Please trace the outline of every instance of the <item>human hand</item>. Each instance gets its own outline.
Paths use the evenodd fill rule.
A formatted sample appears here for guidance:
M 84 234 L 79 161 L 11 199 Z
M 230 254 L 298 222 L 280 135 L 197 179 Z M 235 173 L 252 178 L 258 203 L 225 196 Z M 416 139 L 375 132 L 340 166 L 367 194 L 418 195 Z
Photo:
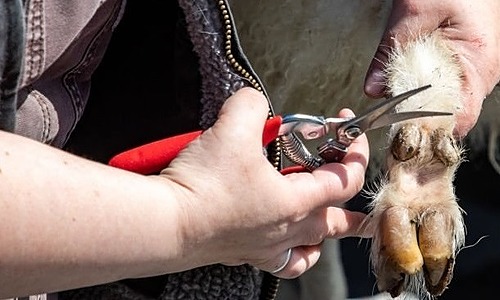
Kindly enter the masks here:
M 316 263 L 320 254 L 320 245 L 325 238 L 336 238 L 361 235 L 358 230 L 365 215 L 338 207 L 353 197 L 362 188 L 368 159 L 368 145 L 365 135 L 358 138 L 352 145 L 343 161 L 324 165 L 310 173 L 295 173 L 284 176 L 274 169 L 263 154 L 261 137 L 268 110 L 267 102 L 261 93 L 249 88 L 244 88 L 228 99 L 222 109 L 217 123 L 193 142 L 161 173 L 161 177 L 175 182 L 176 193 L 180 196 L 182 233 L 183 253 L 197 265 L 217 263 L 232 265 L 248 263 L 265 271 L 272 271 L 283 262 L 287 249 L 293 248 L 291 259 L 287 267 L 276 275 L 285 278 L 292 278 L 300 275 Z M 349 110 L 342 110 L 341 116 L 353 115 Z
M 384 78 L 382 70 L 390 52 L 395 43 L 403 44 L 419 35 L 425 35 L 435 31 L 440 32 L 445 39 L 447 44 L 456 54 L 463 71 L 463 80 L 462 91 L 464 102 L 463 110 L 456 115 L 455 134 L 459 137 L 464 137 L 475 124 L 479 116 L 484 98 L 489 94 L 500 79 L 500 2 L 496 0 L 488 0 L 477 2 L 473 2 L 465 0 L 395 0 L 386 30 L 367 74 L 365 82 L 365 93 L 369 96 L 377 98 L 384 96 Z

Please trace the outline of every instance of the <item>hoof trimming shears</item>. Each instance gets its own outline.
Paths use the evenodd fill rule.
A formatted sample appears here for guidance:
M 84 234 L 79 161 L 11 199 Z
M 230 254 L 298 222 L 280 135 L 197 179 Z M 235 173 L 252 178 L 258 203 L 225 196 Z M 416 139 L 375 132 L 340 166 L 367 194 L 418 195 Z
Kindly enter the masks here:
M 448 116 L 453 114 L 449 112 L 423 111 L 413 111 L 393 113 L 394 107 L 408 98 L 429 88 L 430 84 L 387 99 L 376 105 L 363 114 L 352 118 L 326 118 L 322 116 L 314 116 L 303 114 L 293 114 L 273 117 L 266 122 L 263 134 L 263 145 L 266 146 L 279 137 L 285 155 L 290 161 L 310 171 L 326 163 L 342 161 L 347 152 L 349 147 L 354 140 L 367 131 L 410 119 L 437 116 Z M 169 164 L 186 145 L 200 135 L 202 130 L 175 136 L 134 148 L 116 155 L 110 160 L 109 165 L 142 174 L 152 174 L 157 173 L 166 168 Z M 301 135 L 304 140 L 313 140 L 328 137 L 329 132 L 335 132 L 335 136 L 329 137 L 317 147 L 317 156 L 310 153 L 297 134 Z

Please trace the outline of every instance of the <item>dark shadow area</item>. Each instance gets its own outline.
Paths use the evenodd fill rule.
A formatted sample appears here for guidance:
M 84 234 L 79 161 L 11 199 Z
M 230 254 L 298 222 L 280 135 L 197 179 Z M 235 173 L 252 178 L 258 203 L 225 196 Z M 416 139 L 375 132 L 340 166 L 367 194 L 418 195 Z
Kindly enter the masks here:
M 187 36 L 181 12 L 175 1 L 152 0 L 146 5 L 139 1 L 128 1 L 122 21 L 117 28 L 102 62 L 92 79 L 91 96 L 86 110 L 67 145 L 68 150 L 105 163 L 114 155 L 126 149 L 155 140 L 198 129 L 199 111 L 199 84 L 197 60 L 191 50 L 193 46 Z M 167 11 L 178 18 L 165 18 Z

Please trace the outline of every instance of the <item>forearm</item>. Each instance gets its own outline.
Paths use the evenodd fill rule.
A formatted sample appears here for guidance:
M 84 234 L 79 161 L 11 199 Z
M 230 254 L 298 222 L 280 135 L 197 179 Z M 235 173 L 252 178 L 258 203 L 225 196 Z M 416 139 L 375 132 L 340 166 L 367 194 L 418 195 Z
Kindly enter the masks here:
M 45 292 L 111 281 L 127 277 L 153 275 L 169 271 L 176 271 L 190 266 L 183 265 L 178 219 L 179 211 L 172 187 L 165 182 L 115 169 L 79 158 L 59 150 L 16 136 L 0 132 L 0 215 L 3 221 L 0 227 L 0 256 L 2 263 L 0 270 L 0 297 L 25 292 L 27 286 L 33 292 Z
M 262 132 L 268 113 L 268 104 L 262 93 L 244 87 L 224 103 L 217 123 L 194 141 L 158 176 L 143 176 L 95 163 L 18 136 L 0 132 L 0 216 L 4 222 L 0 228 L 0 298 L 61 290 L 104 283 L 126 278 L 157 275 L 218 263 L 231 265 L 249 264 L 265 271 L 275 270 L 282 261 L 282 254 L 290 248 L 295 248 L 290 268 L 280 273 L 280 277 L 289 278 L 299 276 L 319 259 L 318 245 L 327 237 L 331 238 L 357 235 L 365 215 L 337 208 L 357 193 L 362 185 L 368 159 L 368 145 L 364 135 L 354 141 L 342 163 L 327 164 L 310 173 L 297 173 L 284 176 L 277 172 L 262 153 Z

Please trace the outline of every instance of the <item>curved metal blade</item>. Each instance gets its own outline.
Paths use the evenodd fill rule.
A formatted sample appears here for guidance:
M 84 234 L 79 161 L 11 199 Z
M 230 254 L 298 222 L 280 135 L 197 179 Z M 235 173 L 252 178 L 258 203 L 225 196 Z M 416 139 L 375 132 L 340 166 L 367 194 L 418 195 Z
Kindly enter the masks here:
M 379 117 L 378 119 L 374 120 L 370 127 L 366 130 L 370 130 L 387 126 L 395 123 L 412 119 L 427 117 L 444 116 L 451 116 L 454 114 L 449 112 L 425 111 L 410 111 L 408 112 L 403 112 L 391 114 L 386 114 Z
M 379 119 L 383 119 L 390 115 L 394 107 L 398 104 L 412 96 L 413 96 L 431 87 L 431 85 L 427 85 L 406 92 L 387 99 L 376 105 L 364 113 L 345 123 L 340 126 L 338 130 L 345 130 L 351 127 L 357 127 L 363 132 L 372 129 Z M 384 123 L 387 125 L 391 124 L 391 122 L 385 123 L 389 121 L 387 119 Z M 411 119 L 411 117 L 407 117 L 407 119 Z

